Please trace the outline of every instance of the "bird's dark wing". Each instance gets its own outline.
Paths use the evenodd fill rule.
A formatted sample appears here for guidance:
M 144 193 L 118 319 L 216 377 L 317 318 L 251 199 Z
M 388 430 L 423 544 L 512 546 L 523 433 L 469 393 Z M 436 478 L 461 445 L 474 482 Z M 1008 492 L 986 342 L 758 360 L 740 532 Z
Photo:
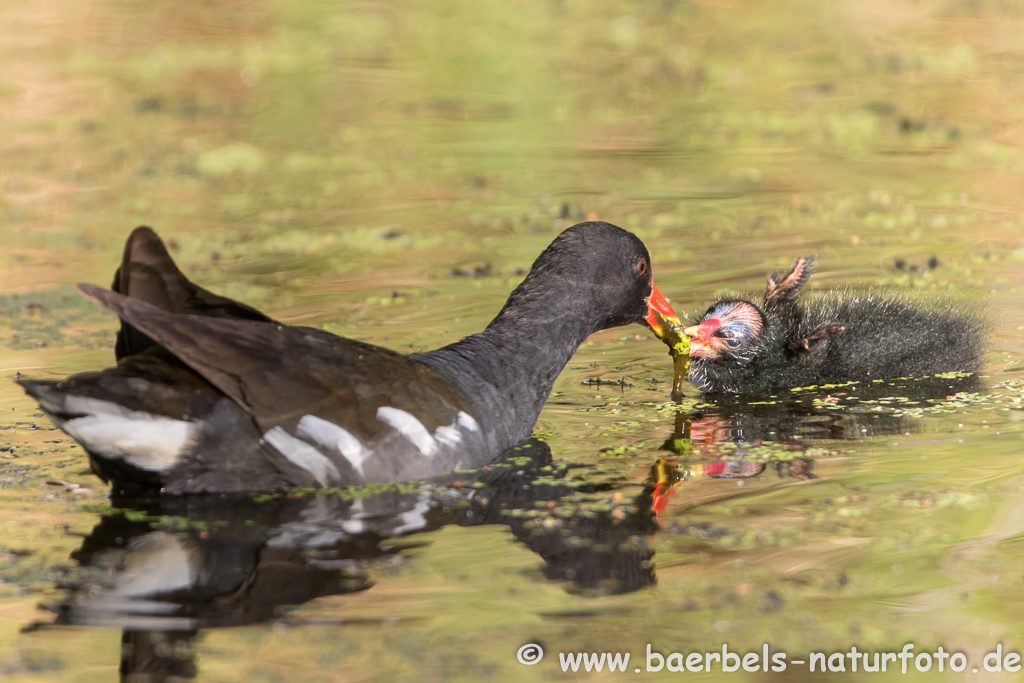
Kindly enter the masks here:
M 790 343 L 790 349 L 798 353 L 807 351 L 817 344 L 833 335 L 843 331 L 846 327 L 843 325 L 834 325 L 819 329 L 808 335 L 800 338 Z
M 781 277 L 778 271 L 774 271 L 768 276 L 765 294 L 765 305 L 766 309 L 779 305 L 785 302 L 792 301 L 813 273 L 816 259 L 816 255 L 808 255 L 798 259 L 789 273 Z
M 263 432 L 279 426 L 292 432 L 303 417 L 309 415 L 329 420 L 368 441 L 388 428 L 378 417 L 378 409 L 385 406 L 413 414 L 430 432 L 450 423 L 469 404 L 460 392 L 427 367 L 396 352 L 336 336 L 317 329 L 257 321 L 174 314 L 144 302 L 89 284 L 77 285 L 83 293 L 164 348 L 249 412 Z
M 135 229 L 127 239 L 121 265 L 115 273 L 112 290 L 120 294 L 146 302 L 171 313 L 271 322 L 271 318 L 251 307 L 228 298 L 217 295 L 191 282 L 177 267 L 162 241 L 152 229 L 142 226 Z M 153 340 L 123 320 L 122 327 L 118 334 L 115 349 L 117 359 L 140 353 L 153 345 Z

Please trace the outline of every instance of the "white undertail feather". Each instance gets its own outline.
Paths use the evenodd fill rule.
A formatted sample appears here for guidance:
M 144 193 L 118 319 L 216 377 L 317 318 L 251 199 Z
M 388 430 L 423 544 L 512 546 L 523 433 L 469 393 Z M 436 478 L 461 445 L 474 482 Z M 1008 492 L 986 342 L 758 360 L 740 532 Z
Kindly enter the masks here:
M 128 409 L 114 403 L 86 397 L 67 395 L 60 412 L 79 413 L 84 415 L 64 421 L 54 418 L 60 427 L 94 454 L 113 459 L 120 459 L 138 468 L 158 472 L 165 471 L 177 464 L 180 457 L 195 441 L 200 426 L 195 423 Z M 41 401 L 44 410 L 52 407 Z

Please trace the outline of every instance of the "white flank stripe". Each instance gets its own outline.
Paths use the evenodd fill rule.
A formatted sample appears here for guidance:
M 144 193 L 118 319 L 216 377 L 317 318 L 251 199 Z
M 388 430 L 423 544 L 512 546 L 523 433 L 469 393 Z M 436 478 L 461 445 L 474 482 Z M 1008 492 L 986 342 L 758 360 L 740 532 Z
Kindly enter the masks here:
M 480 430 L 478 423 L 472 416 L 465 412 L 461 411 L 458 413 L 457 420 L 458 424 L 465 429 L 471 432 L 479 432 Z
M 263 438 L 282 454 L 287 459 L 311 474 L 321 486 L 329 486 L 333 483 L 340 482 L 341 477 L 335 465 L 314 447 L 306 442 L 292 436 L 280 427 L 275 427 L 264 434 Z
M 297 429 L 299 436 L 310 439 L 323 446 L 335 449 L 345 457 L 361 475 L 364 475 L 363 463 L 372 454 L 355 435 L 340 426 L 316 416 L 306 415 L 300 421 Z
M 424 425 L 416 418 L 408 412 L 388 406 L 381 406 L 377 412 L 377 418 L 390 426 L 407 438 L 413 445 L 417 447 L 424 456 L 432 456 L 437 450 L 438 445 Z
M 462 440 L 462 433 L 455 427 L 455 423 L 450 426 L 443 426 L 436 428 L 434 436 L 437 442 L 450 448 L 454 448 L 460 444 Z
M 82 417 L 67 420 L 58 426 L 91 451 L 104 457 L 121 459 L 140 469 L 161 472 L 173 467 L 182 453 L 193 441 L 198 425 L 194 423 L 131 410 L 114 403 L 89 398 L 72 396 L 67 398 L 65 406 L 71 412 L 86 414 Z

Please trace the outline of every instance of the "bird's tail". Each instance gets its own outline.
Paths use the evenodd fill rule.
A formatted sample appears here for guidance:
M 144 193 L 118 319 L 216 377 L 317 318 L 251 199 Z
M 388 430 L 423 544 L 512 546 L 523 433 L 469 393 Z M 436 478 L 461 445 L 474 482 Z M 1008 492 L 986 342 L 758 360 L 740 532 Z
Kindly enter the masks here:
M 224 318 L 271 321 L 269 317 L 256 309 L 231 299 L 214 294 L 190 281 L 177 266 L 159 236 L 149 227 L 141 226 L 132 231 L 126 242 L 121 265 L 116 271 L 111 289 L 126 296 L 144 301 L 172 313 Z M 118 334 L 115 349 L 116 359 L 140 353 L 157 344 L 152 339 L 124 321 Z
M 196 439 L 199 427 L 195 422 L 175 419 L 141 410 L 132 410 L 111 400 L 105 400 L 100 392 L 92 391 L 95 387 L 83 386 L 79 387 L 68 381 L 18 379 L 19 383 L 27 393 L 38 401 L 41 408 L 56 425 L 81 444 L 95 458 L 101 459 L 101 471 L 96 472 L 104 479 L 110 479 L 110 474 L 126 466 L 149 473 L 163 472 L 177 464 L 181 456 Z

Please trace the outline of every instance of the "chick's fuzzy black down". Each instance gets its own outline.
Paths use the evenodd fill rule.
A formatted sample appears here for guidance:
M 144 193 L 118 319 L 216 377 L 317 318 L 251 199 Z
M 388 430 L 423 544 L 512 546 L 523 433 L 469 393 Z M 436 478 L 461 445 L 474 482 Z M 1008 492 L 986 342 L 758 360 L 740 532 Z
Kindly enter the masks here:
M 912 377 L 953 371 L 974 372 L 981 368 L 986 326 L 981 316 L 962 305 L 947 302 L 925 307 L 918 303 L 884 294 L 856 295 L 831 293 L 809 304 L 794 336 L 798 340 L 810 338 L 819 330 L 843 325 L 843 330 L 801 352 L 801 363 L 814 369 L 814 375 L 823 381 L 877 379 L 907 376 Z
M 704 392 L 762 393 L 777 389 L 845 382 L 925 376 L 949 372 L 976 372 L 982 367 L 989 322 L 978 306 L 962 302 L 919 302 L 893 292 L 831 292 L 803 301 L 797 295 L 815 266 L 813 256 L 800 259 L 786 278 L 770 275 L 765 297 L 757 305 L 745 300 L 724 300 L 714 304 L 702 318 L 702 323 L 713 317 L 727 321 L 731 318 L 753 319 L 755 308 L 764 324 L 760 330 L 735 324 L 725 336 L 741 336 L 742 348 L 734 350 L 721 345 L 717 354 L 712 350 L 709 357 L 693 357 L 689 377 Z

